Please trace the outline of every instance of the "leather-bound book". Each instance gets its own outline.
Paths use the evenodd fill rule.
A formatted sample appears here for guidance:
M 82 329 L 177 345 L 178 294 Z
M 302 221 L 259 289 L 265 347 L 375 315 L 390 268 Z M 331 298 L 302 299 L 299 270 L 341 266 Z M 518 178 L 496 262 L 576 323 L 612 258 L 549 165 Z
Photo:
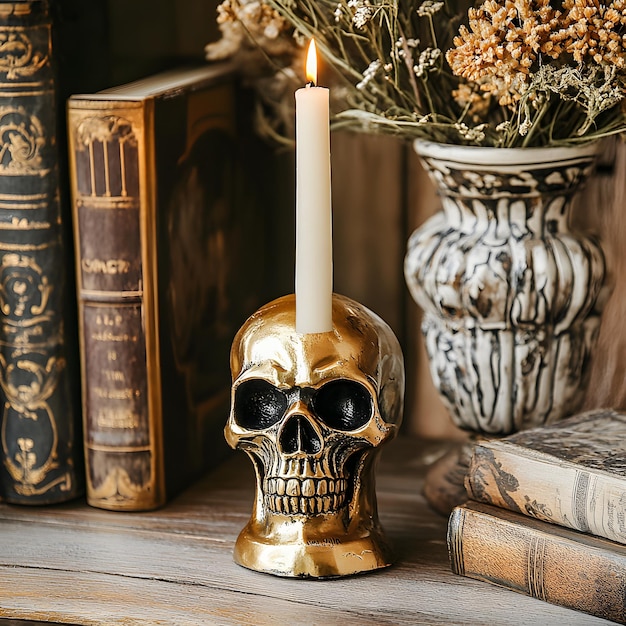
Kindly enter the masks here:
M 75 304 L 71 281 L 73 270 L 70 236 L 71 211 L 60 180 L 61 159 L 66 160 L 65 150 L 60 153 L 58 140 L 62 129 L 49 4 L 43 1 L 0 3 L 0 358 L 1 432 L 0 495 L 8 502 L 19 504 L 50 504 L 74 498 L 84 492 L 78 377 L 78 356 L 75 339 Z
M 84 431 L 88 504 L 112 510 L 148 510 L 162 505 L 203 471 L 221 459 L 226 449 L 222 432 L 228 416 L 230 379 L 228 353 L 234 332 L 257 305 L 259 259 L 247 261 L 256 248 L 245 236 L 264 241 L 249 213 L 261 214 L 252 203 L 241 202 L 254 189 L 241 170 L 244 160 L 238 128 L 236 79 L 226 65 L 176 69 L 94 94 L 72 95 L 67 104 L 79 309 Z
M 555 604 L 621 623 L 626 623 L 626 546 L 618 543 L 531 518 L 486 504 L 471 501 L 454 509 L 449 519 L 448 540 L 452 570 L 458 574 L 484 581 Z
M 466 487 L 470 498 L 533 517 L 626 544 L 626 413 L 607 409 L 598 409 L 570 417 L 554 424 L 520 432 L 501 439 L 483 440 L 475 447 L 466 477 Z

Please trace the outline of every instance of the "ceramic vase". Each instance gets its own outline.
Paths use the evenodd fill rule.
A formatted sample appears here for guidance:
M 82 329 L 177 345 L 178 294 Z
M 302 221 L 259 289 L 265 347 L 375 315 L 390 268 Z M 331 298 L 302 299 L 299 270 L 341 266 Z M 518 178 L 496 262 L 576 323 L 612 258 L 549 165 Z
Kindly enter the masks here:
M 571 200 L 592 171 L 599 148 L 597 144 L 578 147 L 511 149 L 458 146 L 417 141 L 414 146 L 441 198 L 442 208 L 410 236 L 405 262 L 405 277 L 411 294 L 423 311 L 422 326 L 433 380 L 456 425 L 477 435 L 500 436 L 552 422 L 575 412 L 583 402 L 589 370 L 587 366 L 599 328 L 605 269 L 603 252 L 594 238 L 570 228 Z M 456 468 L 456 481 L 462 480 L 463 469 Z M 434 506 L 447 510 L 454 502 Z

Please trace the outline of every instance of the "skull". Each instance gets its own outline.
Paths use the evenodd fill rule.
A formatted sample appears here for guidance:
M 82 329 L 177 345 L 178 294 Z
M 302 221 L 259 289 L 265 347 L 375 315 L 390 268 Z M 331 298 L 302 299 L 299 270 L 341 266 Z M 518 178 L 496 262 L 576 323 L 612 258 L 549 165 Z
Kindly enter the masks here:
M 284 576 L 332 577 L 371 570 L 390 564 L 390 552 L 378 520 L 374 479 L 374 468 L 379 446 L 395 436 L 401 419 L 404 384 L 403 358 L 398 341 L 388 325 L 365 307 L 345 297 L 333 295 L 333 331 L 325 333 L 300 334 L 295 331 L 295 298 L 292 294 L 269 303 L 248 319 L 235 337 L 231 351 L 232 391 L 230 416 L 224 432 L 230 446 L 244 450 L 252 460 L 256 474 L 256 495 L 251 519 L 238 538 L 235 549 L 235 560 L 244 567 Z

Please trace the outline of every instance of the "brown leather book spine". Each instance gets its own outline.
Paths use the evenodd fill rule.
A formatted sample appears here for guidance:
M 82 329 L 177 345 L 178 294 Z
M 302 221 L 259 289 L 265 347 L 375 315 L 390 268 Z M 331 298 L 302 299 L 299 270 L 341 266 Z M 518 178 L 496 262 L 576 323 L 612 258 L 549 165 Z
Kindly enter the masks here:
M 64 227 L 72 219 L 62 193 L 60 175 L 61 156 L 57 141 L 61 127 L 57 104 L 59 98 L 52 38 L 52 25 L 48 3 L 44 0 L 35 2 L 0 3 L 0 166 L 0 408 L 1 438 L 0 491 L 4 499 L 14 504 L 52 504 L 76 497 L 83 492 L 83 478 L 78 387 L 73 381 L 78 359 L 73 342 L 67 340 L 74 334 L 74 302 L 68 285 L 70 261 Z
M 492 583 L 551 603 L 626 624 L 626 547 L 620 544 L 574 531 L 484 504 L 470 502 L 465 505 L 455 508 L 450 517 L 448 529 L 448 543 L 452 570 L 458 574 Z
M 230 391 L 229 351 L 235 331 L 258 306 L 258 295 L 262 289 L 264 249 L 263 213 L 257 186 L 252 182 L 259 173 L 259 160 L 250 159 L 248 133 L 238 133 L 238 94 L 231 66 L 224 64 L 177 68 L 93 94 L 76 94 L 69 99 L 68 113 L 79 304 L 88 503 L 108 509 L 142 510 L 160 506 L 227 454 L 223 431 L 228 416 Z
M 159 429 L 160 419 L 158 397 L 150 397 L 151 363 L 156 357 L 150 354 L 153 308 L 146 287 L 150 282 L 151 263 L 148 254 L 147 212 L 150 201 L 148 186 L 150 165 L 146 141 L 150 119 L 150 101 L 69 100 L 68 123 L 76 252 L 83 401 L 84 440 L 87 471 L 87 500 L 93 506 L 115 510 L 145 510 L 162 505 L 165 500 L 162 474 Z

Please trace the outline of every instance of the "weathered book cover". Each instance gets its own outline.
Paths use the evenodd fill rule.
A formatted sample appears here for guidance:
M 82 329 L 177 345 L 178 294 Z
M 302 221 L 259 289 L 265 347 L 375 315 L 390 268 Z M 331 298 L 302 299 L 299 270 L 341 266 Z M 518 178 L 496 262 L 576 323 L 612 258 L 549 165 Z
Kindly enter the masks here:
M 246 183 L 239 168 L 243 160 L 237 129 L 235 80 L 227 67 L 205 67 L 175 70 L 95 94 L 72 96 L 67 104 L 75 231 L 88 503 L 99 508 L 141 511 L 159 506 L 222 457 L 226 449 L 222 433 L 228 414 L 230 379 L 228 353 L 233 334 L 257 304 L 259 256 L 251 258 L 262 238 L 255 226 L 254 203 L 244 204 Z
M 475 448 L 466 477 L 466 488 L 471 498 L 533 517 L 626 544 L 626 414 L 611 410 L 596 410 L 568 418 L 552 425 L 525 431 L 500 439 L 482 441 Z
M 2 398 L 0 491 L 3 498 L 12 503 L 27 504 L 48 504 L 76 497 L 83 492 L 83 478 L 78 385 L 74 383 L 77 357 L 74 342 L 68 340 L 75 326 L 65 321 L 75 319 L 75 304 L 68 286 L 68 269 L 74 264 L 64 234 L 64 225 L 71 220 L 69 205 L 64 207 L 60 191 L 58 138 L 59 122 L 51 20 L 47 1 L 0 3 L 0 393 Z
M 492 583 L 555 604 L 621 623 L 626 623 L 626 546 L 481 503 L 469 502 L 453 510 L 448 524 L 448 544 L 452 569 L 454 573 Z

